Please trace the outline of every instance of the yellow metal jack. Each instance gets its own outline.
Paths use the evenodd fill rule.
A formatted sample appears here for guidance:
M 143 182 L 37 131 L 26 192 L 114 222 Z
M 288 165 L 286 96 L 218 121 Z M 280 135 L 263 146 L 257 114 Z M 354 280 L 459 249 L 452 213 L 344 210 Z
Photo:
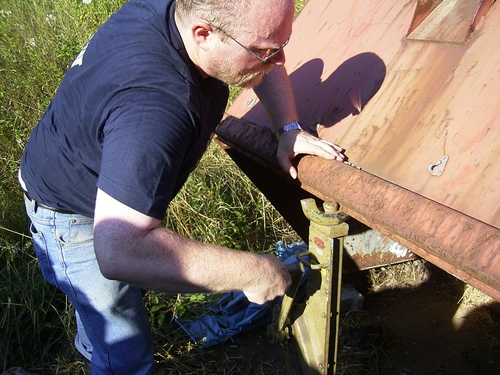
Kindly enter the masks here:
M 304 375 L 311 375 L 336 374 L 341 288 L 342 264 L 343 241 L 348 232 L 348 226 L 345 222 L 348 216 L 339 210 L 339 205 L 335 202 L 324 202 L 323 211 L 319 210 L 314 199 L 303 199 L 301 203 L 304 214 L 310 220 L 309 243 L 309 252 L 298 256 L 301 270 L 291 270 L 293 282 L 281 305 L 279 312 L 269 330 L 275 342 L 282 342 L 290 338 L 295 342 L 297 360 Z M 306 289 L 305 299 L 299 303 L 293 303 L 304 267 L 310 268 Z M 310 261 L 306 262 L 304 254 L 310 257 Z

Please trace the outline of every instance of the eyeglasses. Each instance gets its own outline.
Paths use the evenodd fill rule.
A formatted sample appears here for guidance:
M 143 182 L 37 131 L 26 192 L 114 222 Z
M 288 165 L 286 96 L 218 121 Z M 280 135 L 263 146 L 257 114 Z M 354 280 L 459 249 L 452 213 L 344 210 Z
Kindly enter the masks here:
M 225 31 L 219 27 L 213 26 L 216 29 L 235 42 L 243 48 L 248 52 L 261 61 L 261 63 L 266 63 L 283 50 L 288 43 L 291 37 L 290 35 L 287 40 L 285 42 L 281 47 L 272 49 L 268 49 L 265 54 L 265 57 L 262 57 L 257 53 L 253 51 L 239 42 Z

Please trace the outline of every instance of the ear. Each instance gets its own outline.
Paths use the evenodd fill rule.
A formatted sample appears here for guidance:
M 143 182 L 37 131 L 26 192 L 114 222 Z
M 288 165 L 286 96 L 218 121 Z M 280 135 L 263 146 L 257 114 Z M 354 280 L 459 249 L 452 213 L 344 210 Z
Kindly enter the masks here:
M 192 23 L 191 27 L 191 31 L 192 37 L 195 43 L 201 48 L 205 50 L 208 46 L 212 39 L 212 33 L 214 32 L 214 28 L 210 24 L 205 21 L 200 20 Z

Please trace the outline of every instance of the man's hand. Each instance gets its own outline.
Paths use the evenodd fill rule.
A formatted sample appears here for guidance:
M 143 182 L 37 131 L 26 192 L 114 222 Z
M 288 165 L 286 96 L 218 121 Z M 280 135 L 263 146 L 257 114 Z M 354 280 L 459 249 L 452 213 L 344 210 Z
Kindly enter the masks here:
M 275 66 L 269 73 L 265 75 L 262 81 L 254 90 L 268 114 L 275 129 L 276 130 L 285 124 L 289 124 L 297 120 L 299 116 L 296 108 L 294 95 L 288 75 L 284 66 Z M 300 154 L 306 154 L 315 155 L 327 159 L 336 159 L 341 161 L 346 160 L 342 148 L 330 142 L 318 138 L 304 131 L 296 130 L 292 130 L 286 132 L 281 135 L 278 147 L 277 156 L 278 161 L 283 170 L 293 178 L 297 178 L 297 172 L 291 161 L 295 157 Z
M 254 274 L 253 283 L 243 290 L 243 291 L 249 301 L 259 304 L 264 304 L 265 302 L 274 300 L 277 296 L 283 296 L 291 283 L 291 277 L 285 265 L 279 259 L 274 256 L 269 254 L 260 256 L 262 262 L 257 269 L 247 271 Z
M 344 149 L 339 146 L 325 140 L 322 140 L 304 131 L 298 130 L 293 130 L 282 134 L 279 141 L 277 156 L 278 161 L 283 170 L 289 174 L 293 179 L 297 178 L 297 170 L 292 164 L 291 160 L 299 154 L 306 154 L 315 155 L 326 159 L 343 161 L 345 160 Z

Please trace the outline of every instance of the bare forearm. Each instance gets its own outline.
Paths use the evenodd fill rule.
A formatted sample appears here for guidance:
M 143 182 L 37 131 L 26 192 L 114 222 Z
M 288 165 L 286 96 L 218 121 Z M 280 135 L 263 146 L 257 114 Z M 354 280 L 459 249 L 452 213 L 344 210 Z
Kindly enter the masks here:
M 207 291 L 222 292 L 241 289 L 252 302 L 263 303 L 285 293 L 287 287 L 291 281 L 290 277 L 284 265 L 276 257 L 233 250 L 189 240 L 165 228 L 159 226 L 160 221 L 138 212 L 116 200 L 98 188 L 94 225 L 94 247 L 98 263 L 102 273 L 105 277 L 118 280 L 147 289 L 170 292 L 200 292 Z
M 284 66 L 275 66 L 264 78 L 261 83 L 254 89 L 266 110 L 273 124 L 274 129 L 278 130 L 287 124 L 298 120 L 297 110 L 291 84 Z M 328 159 L 333 159 L 344 160 L 343 148 L 328 142 L 320 139 L 304 131 L 294 130 L 282 135 L 278 144 L 277 159 L 282 169 L 286 172 L 293 178 L 297 178 L 297 171 L 291 160 L 296 156 L 300 154 L 307 154 L 316 155 Z
M 129 249 L 123 248 L 119 251 L 126 255 L 120 275 L 115 275 L 116 277 L 148 289 L 170 292 L 179 292 L 224 291 L 235 289 L 243 289 L 247 286 L 239 273 L 243 269 L 251 270 L 255 265 L 257 255 L 239 252 L 186 239 L 169 230 L 159 227 L 149 232 L 141 241 L 131 245 Z
M 276 131 L 285 124 L 298 120 L 294 96 L 288 75 L 284 66 L 275 66 L 263 79 L 261 83 L 257 86 L 254 89 L 270 118 Z
M 105 242 L 111 255 L 115 259 L 107 259 L 103 264 L 112 265 L 104 271 L 106 277 L 123 281 L 142 288 L 175 293 L 212 291 L 213 292 L 224 292 L 232 290 L 242 290 L 248 295 L 258 292 L 258 288 L 265 288 L 278 280 L 286 280 L 288 276 L 283 274 L 286 270 L 277 259 L 246 252 L 238 251 L 201 243 L 184 238 L 169 230 L 159 227 L 151 231 L 139 240 L 132 238 L 125 239 L 119 247 L 107 238 Z M 273 298 L 277 295 L 284 293 L 286 286 L 278 281 L 276 286 L 271 288 L 269 295 L 255 301 L 261 303 Z

